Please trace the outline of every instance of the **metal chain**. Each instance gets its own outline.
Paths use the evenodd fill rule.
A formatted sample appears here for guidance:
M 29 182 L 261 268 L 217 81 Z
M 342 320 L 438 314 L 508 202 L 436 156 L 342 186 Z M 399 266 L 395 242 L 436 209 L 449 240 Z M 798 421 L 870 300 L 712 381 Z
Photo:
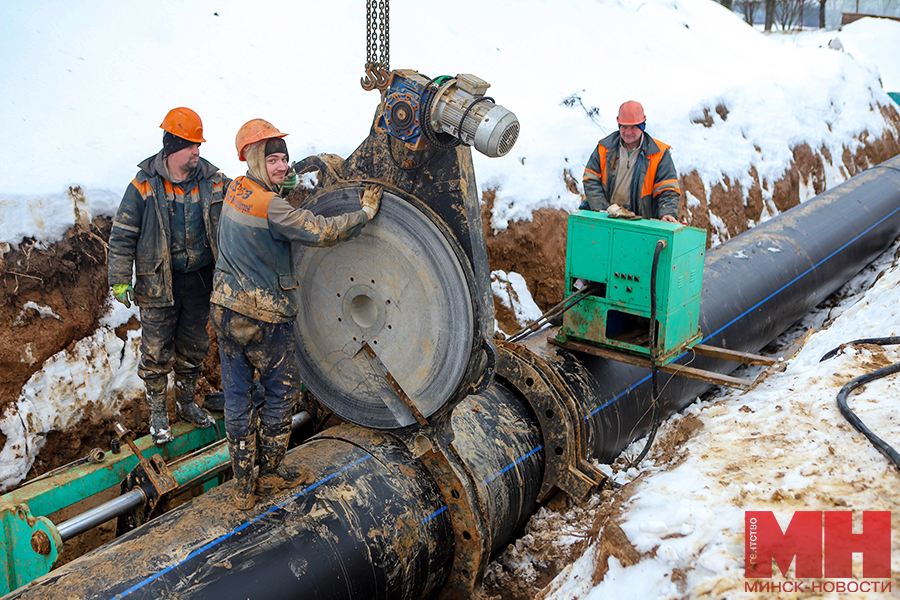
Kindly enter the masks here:
M 377 88 L 382 90 L 387 87 L 390 61 L 389 54 L 390 41 L 389 34 L 389 0 L 366 0 L 367 22 L 366 47 L 367 51 L 365 69 L 365 74 L 361 79 L 361 86 L 367 91 Z

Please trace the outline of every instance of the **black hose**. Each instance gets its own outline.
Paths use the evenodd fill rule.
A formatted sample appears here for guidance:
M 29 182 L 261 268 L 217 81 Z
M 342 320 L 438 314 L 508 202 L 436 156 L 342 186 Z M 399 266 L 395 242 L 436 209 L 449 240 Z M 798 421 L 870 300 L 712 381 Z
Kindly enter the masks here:
M 541 316 L 513 334 L 506 341 L 514 343 L 536 331 L 542 326 L 572 308 L 594 291 L 597 286 L 596 282 L 590 282 L 582 289 L 572 293 L 559 303 L 541 315 Z
M 847 403 L 848 395 L 855 389 L 869 382 L 895 373 L 900 372 L 900 362 L 856 378 L 843 386 L 837 395 L 837 402 L 840 412 L 851 425 L 861 433 L 866 436 L 879 452 L 885 456 L 895 467 L 900 468 L 900 454 L 892 447 L 870 431 L 854 412 L 850 409 Z
M 424 160 L 409 167 L 403 166 L 397 159 L 394 154 L 393 143 L 393 137 L 385 132 L 386 144 L 388 148 L 390 158 L 395 167 L 402 171 L 407 172 L 417 171 L 417 170 L 421 169 L 431 162 L 431 161 L 439 152 L 435 150 L 428 154 Z
M 658 404 L 659 399 L 657 354 L 656 349 L 656 284 L 658 265 L 661 251 L 666 248 L 666 241 L 658 240 L 656 244 L 652 265 L 650 283 L 650 311 L 649 344 L 651 368 L 651 378 L 652 386 L 651 395 L 652 417 L 652 424 L 646 444 L 638 456 L 629 466 L 636 467 L 644 458 L 652 445 L 659 425 Z
M 886 337 L 884 338 L 866 338 L 854 340 L 843 344 L 831 350 L 820 358 L 820 362 L 832 358 L 846 345 L 861 344 L 892 345 L 900 344 L 900 337 Z
M 465 120 L 469 113 L 478 103 L 486 101 L 495 102 L 493 98 L 486 96 L 482 96 L 471 103 L 466 109 L 463 113 L 461 118 L 457 127 L 457 131 L 456 135 L 457 139 L 462 140 L 462 127 Z
M 449 150 L 455 148 L 460 144 L 460 140 L 448 134 L 439 134 L 433 130 L 430 119 L 431 107 L 434 99 L 441 85 L 451 78 L 448 76 L 440 76 L 432 79 L 425 86 L 420 96 L 419 103 L 419 125 L 422 133 L 430 145 L 439 150 Z M 445 142 L 438 138 L 438 135 L 443 135 L 445 139 L 450 138 L 450 142 Z M 433 84 L 438 87 L 433 92 L 431 89 Z

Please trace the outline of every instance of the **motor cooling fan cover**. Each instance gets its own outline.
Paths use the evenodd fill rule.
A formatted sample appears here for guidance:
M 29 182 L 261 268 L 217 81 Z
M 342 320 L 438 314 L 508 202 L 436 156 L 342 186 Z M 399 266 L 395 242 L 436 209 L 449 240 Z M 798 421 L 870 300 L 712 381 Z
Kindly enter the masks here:
M 386 429 L 404 427 L 416 422 L 415 415 L 385 376 L 386 371 L 425 418 L 433 414 L 467 385 L 474 335 L 474 310 L 464 258 L 455 241 L 419 207 L 385 191 L 379 213 L 367 224 L 357 238 L 326 248 L 294 245 L 294 269 L 300 282 L 301 304 L 296 321 L 301 378 L 320 402 L 343 418 L 362 426 Z M 361 186 L 350 186 L 330 191 L 316 198 L 308 208 L 324 216 L 334 216 L 360 209 Z M 365 343 L 377 357 L 373 358 L 362 348 Z

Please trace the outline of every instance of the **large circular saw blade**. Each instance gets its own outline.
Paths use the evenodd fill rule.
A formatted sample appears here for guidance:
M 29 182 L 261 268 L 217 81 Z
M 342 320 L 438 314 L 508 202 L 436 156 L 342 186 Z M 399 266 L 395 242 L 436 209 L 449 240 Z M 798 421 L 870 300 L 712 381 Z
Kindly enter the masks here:
M 389 429 L 423 422 L 466 386 L 474 335 L 474 311 L 467 277 L 454 242 L 419 208 L 386 191 L 378 215 L 364 227 L 359 237 L 327 248 L 294 245 L 294 264 L 301 290 L 301 306 L 296 321 L 301 376 L 316 398 L 341 417 L 362 426 Z M 360 185 L 332 190 L 315 199 L 312 209 L 318 214 L 329 217 L 360 209 Z

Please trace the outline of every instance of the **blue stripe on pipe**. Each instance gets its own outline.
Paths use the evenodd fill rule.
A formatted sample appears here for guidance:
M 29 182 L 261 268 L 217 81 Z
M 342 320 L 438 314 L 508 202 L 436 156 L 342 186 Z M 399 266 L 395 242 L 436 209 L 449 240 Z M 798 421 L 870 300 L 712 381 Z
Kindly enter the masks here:
M 525 455 L 516 460 L 508 465 L 500 471 L 486 479 L 483 483 L 487 484 L 528 458 L 540 450 L 545 446 L 542 444 L 537 447 L 533 449 Z
M 290 502 L 325 483 L 340 474 L 372 457 L 367 455 L 343 467 L 337 471 L 307 487 L 279 505 L 274 506 L 230 532 L 210 542 L 186 556 L 184 559 L 170 566 L 147 578 L 114 597 L 114 599 L 123 598 L 138 590 L 205 551 L 223 542 L 266 516 L 283 507 Z
M 429 521 L 433 518 L 448 510 L 448 505 L 447 507 L 446 505 L 441 508 L 430 515 L 421 520 L 420 523 L 423 524 Z
M 745 311 L 717 330 L 703 339 L 701 343 L 705 343 L 731 326 L 770 300 L 832 258 L 898 212 L 900 207 L 898 207 L 868 228 L 811 267 L 753 306 Z M 651 375 L 648 375 L 602 405 L 598 407 L 585 416 L 585 420 L 589 419 L 649 379 Z M 684 352 L 672 361 L 677 360 L 688 354 Z

